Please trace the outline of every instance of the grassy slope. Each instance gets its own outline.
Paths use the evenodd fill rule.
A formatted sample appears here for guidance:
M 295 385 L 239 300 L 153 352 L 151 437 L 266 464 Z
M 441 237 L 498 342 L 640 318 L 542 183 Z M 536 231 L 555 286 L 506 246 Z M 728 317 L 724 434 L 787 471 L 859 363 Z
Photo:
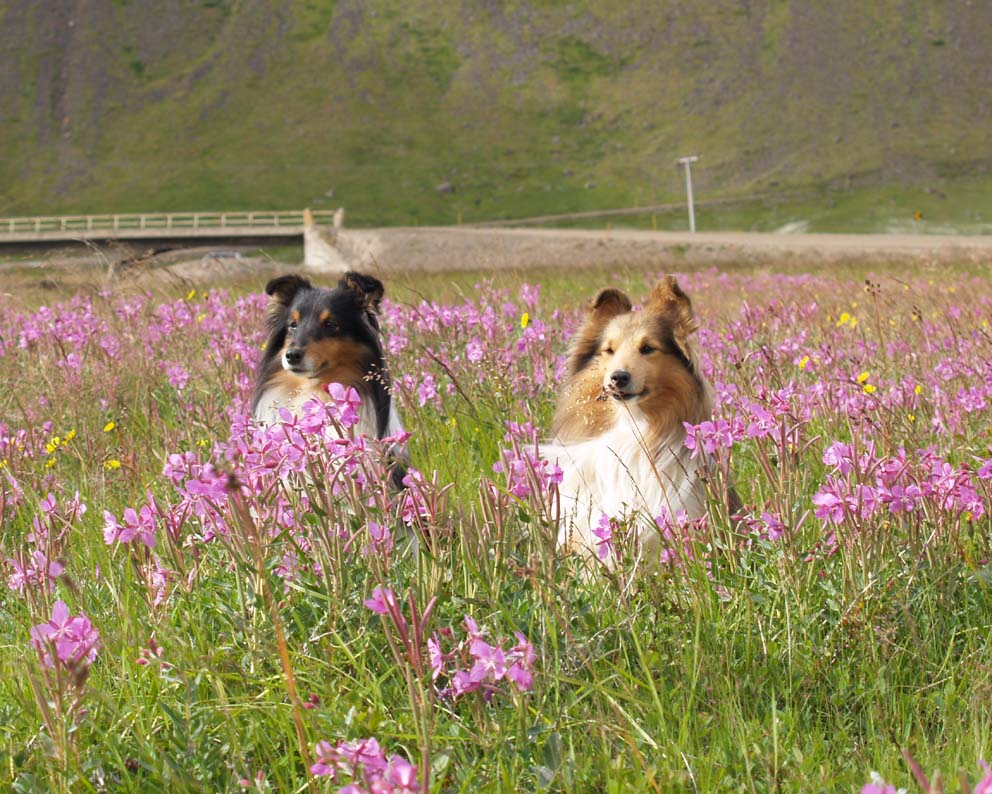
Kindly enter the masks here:
M 802 187 L 807 197 L 796 205 L 816 228 L 882 228 L 931 200 L 952 225 L 979 229 L 992 220 L 985 135 L 992 111 L 979 88 L 989 77 L 983 46 L 992 18 L 987 8 L 936 8 L 920 3 L 847 4 L 830 10 L 799 2 L 626 4 L 524 2 L 489 6 L 429 1 L 367 3 L 314 0 L 272 10 L 262 2 L 210 2 L 163 11 L 151 3 L 124 0 L 75 19 L 35 8 L 24 0 L 0 4 L 13 56 L 0 70 L 0 99 L 13 110 L 0 125 L 0 135 L 14 155 L 0 165 L 0 213 L 322 206 L 347 206 L 353 224 L 446 222 L 671 201 L 682 195 L 673 157 L 690 150 L 704 154 L 696 179 L 702 197 Z M 716 226 L 749 226 L 746 209 L 714 216 Z M 892 215 L 878 211 L 873 185 L 892 192 Z M 945 202 L 921 191 L 927 186 L 948 194 Z M 456 192 L 442 196 L 434 188 L 447 180 Z M 959 200 L 971 189 L 978 201 Z

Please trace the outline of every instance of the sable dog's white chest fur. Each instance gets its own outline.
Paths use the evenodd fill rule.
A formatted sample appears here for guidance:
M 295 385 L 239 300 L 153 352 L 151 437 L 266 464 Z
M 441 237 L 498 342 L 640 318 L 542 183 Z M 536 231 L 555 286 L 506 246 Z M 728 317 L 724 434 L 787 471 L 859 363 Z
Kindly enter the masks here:
M 694 519 L 706 512 L 706 491 L 703 479 L 685 444 L 684 422 L 697 424 L 712 415 L 711 389 L 700 373 L 697 353 L 690 338 L 698 328 L 689 299 L 671 276 L 656 285 L 642 308 L 634 312 L 630 299 L 617 289 L 602 289 L 590 304 L 585 321 L 573 339 L 569 351 L 568 376 L 554 417 L 552 443 L 543 447 L 542 454 L 562 467 L 563 480 L 559 488 L 563 515 L 558 538 L 560 548 L 592 555 L 597 550 L 594 531 L 603 515 L 613 518 L 633 518 L 644 558 L 657 560 L 660 537 L 654 518 L 684 512 Z
M 558 463 L 564 474 L 559 489 L 563 516 L 558 535 L 558 546 L 564 550 L 588 553 L 595 550 L 597 541 L 593 531 L 602 516 L 627 518 L 636 516 L 640 549 L 645 558 L 657 558 L 660 537 L 653 519 L 663 515 L 674 516 L 682 510 L 693 518 L 703 515 L 706 509 L 706 494 L 704 484 L 697 474 L 696 466 L 684 444 L 684 435 L 676 435 L 656 443 L 653 448 L 646 447 L 646 425 L 631 418 L 619 420 L 613 428 L 597 438 L 570 444 L 554 444 L 544 447 L 543 454 Z

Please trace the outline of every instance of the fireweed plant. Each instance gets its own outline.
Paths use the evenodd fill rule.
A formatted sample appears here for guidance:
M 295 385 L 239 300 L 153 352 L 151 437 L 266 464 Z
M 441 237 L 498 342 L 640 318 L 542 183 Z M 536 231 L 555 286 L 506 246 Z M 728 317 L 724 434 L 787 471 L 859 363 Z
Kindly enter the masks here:
M 700 311 L 703 367 L 719 398 L 713 419 L 686 429 L 686 444 L 706 471 L 713 504 L 706 520 L 650 515 L 664 540 L 657 560 L 639 562 L 629 518 L 602 516 L 594 559 L 560 558 L 555 548 L 560 470 L 540 452 L 564 368 L 563 352 L 587 297 L 608 283 L 644 295 L 658 273 L 570 274 L 507 287 L 485 280 L 457 299 L 423 300 L 394 279 L 382 321 L 397 402 L 410 436 L 373 441 L 349 436 L 360 398 L 334 385 L 327 401 L 265 429 L 248 421 L 247 403 L 263 339 L 264 296 L 192 291 L 171 300 L 99 290 L 43 307 L 11 301 L 0 307 L 0 557 L 3 565 L 0 634 L 0 781 L 21 791 L 345 791 L 841 791 L 934 788 L 935 769 L 945 792 L 990 785 L 980 762 L 992 756 L 992 601 L 990 591 L 992 452 L 992 289 L 984 279 L 905 273 L 856 278 L 708 271 L 678 276 Z M 401 492 L 389 487 L 390 448 L 407 444 L 412 464 Z M 733 485 L 745 504 L 739 516 L 727 515 L 725 492 Z

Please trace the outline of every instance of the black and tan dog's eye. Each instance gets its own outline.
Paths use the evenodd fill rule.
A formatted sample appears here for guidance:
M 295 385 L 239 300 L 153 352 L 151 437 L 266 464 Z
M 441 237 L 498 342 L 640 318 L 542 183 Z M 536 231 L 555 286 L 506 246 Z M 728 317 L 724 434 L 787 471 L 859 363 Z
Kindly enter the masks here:
M 298 325 L 296 321 L 291 321 L 288 326 L 289 331 L 294 331 L 297 329 Z
M 336 331 L 336 325 L 332 320 L 328 320 L 323 323 L 324 330 L 330 333 Z

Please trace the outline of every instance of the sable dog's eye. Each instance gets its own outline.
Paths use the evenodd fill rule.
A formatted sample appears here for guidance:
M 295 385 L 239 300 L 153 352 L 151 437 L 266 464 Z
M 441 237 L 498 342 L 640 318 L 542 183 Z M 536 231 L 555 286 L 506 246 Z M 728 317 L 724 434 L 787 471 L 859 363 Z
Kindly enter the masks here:
M 648 355 L 652 353 L 657 349 L 649 344 L 643 344 L 638 351 L 642 355 Z
M 612 347 L 605 347 L 602 352 L 607 355 L 613 355 L 614 351 Z

